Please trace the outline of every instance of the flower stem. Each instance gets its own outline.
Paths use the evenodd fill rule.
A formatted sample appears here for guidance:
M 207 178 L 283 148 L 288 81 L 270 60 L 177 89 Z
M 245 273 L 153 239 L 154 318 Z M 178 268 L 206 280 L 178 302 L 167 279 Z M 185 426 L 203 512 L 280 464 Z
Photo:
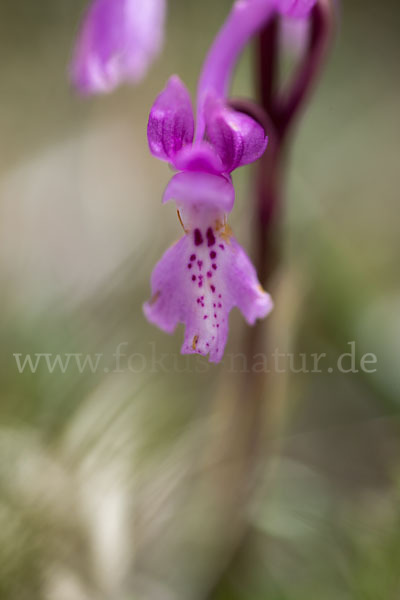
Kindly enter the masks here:
M 269 142 L 267 150 L 259 162 L 256 179 L 254 229 L 254 255 L 257 272 L 262 285 L 270 292 L 273 282 L 273 278 L 280 265 L 282 250 L 282 219 L 284 188 L 283 183 L 289 133 L 306 101 L 323 65 L 332 37 L 334 26 L 334 14 L 331 0 L 319 0 L 312 11 L 309 42 L 299 68 L 285 96 L 279 94 L 279 21 L 277 16 L 271 20 L 259 36 L 256 49 L 256 77 L 257 93 Z M 261 440 L 264 434 L 263 419 L 265 411 L 271 408 L 272 399 L 268 397 L 267 384 L 269 380 L 266 375 L 250 372 L 244 377 L 245 395 L 254 404 L 247 409 L 256 413 L 253 419 L 254 429 L 250 434 L 254 466 L 252 470 L 256 470 Z M 266 333 L 269 322 L 259 322 L 247 332 L 246 349 L 248 364 L 252 364 L 255 354 L 266 354 L 269 337 Z M 255 110 L 252 115 L 256 118 Z
M 324 60 L 332 35 L 334 21 L 331 0 L 319 0 L 312 12 L 309 44 L 293 82 L 285 96 L 278 93 L 279 76 L 278 17 L 272 19 L 258 37 L 256 60 L 256 73 L 258 105 L 249 100 L 234 100 L 230 103 L 234 108 L 250 115 L 264 126 L 269 138 L 267 150 L 259 162 L 255 185 L 253 253 L 259 280 L 269 292 L 273 285 L 273 280 L 281 262 L 282 244 L 283 178 L 289 133 L 314 84 Z M 224 573 L 220 574 L 207 596 L 209 600 L 216 597 L 220 583 L 240 555 L 241 549 L 246 542 L 248 531 L 242 512 L 256 485 L 259 468 L 268 454 L 268 445 L 273 425 L 277 399 L 267 392 L 270 378 L 264 372 L 256 373 L 252 368 L 256 354 L 266 355 L 269 336 L 266 331 L 270 323 L 266 322 L 260 321 L 253 327 L 246 330 L 245 348 L 248 368 L 243 378 L 233 411 L 231 432 L 235 432 L 233 453 L 240 454 L 241 467 L 238 471 L 235 484 L 230 486 L 230 492 L 235 498 L 232 505 L 237 511 L 230 515 L 231 522 L 236 522 L 239 530 L 227 561 Z

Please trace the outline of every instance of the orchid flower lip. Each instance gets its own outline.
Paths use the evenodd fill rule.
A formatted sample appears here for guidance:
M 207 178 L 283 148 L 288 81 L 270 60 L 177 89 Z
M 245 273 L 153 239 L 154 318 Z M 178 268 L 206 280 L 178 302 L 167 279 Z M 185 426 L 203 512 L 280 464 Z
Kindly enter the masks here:
M 179 323 L 185 324 L 185 334 L 181 352 L 185 354 L 198 354 L 209 357 L 210 362 L 221 362 L 228 336 L 229 324 L 229 314 L 233 307 L 238 307 L 249 324 L 253 325 L 257 319 L 262 319 L 270 313 L 273 307 L 272 298 L 260 287 L 255 270 L 243 249 L 235 239 L 226 223 L 215 221 L 213 212 L 203 211 L 198 212 L 195 206 L 190 205 L 189 214 L 200 217 L 194 228 L 189 229 L 179 241 L 169 248 L 153 270 L 151 281 L 151 300 L 144 305 L 143 309 L 149 321 L 168 333 L 173 333 Z

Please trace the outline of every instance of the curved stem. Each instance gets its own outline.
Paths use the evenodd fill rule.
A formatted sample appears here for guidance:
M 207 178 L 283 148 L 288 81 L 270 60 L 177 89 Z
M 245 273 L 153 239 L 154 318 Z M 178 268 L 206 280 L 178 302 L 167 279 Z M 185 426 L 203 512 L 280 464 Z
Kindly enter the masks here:
M 308 48 L 288 93 L 276 98 L 273 107 L 274 119 L 278 134 L 281 139 L 285 138 L 294 121 L 298 116 L 316 81 L 322 67 L 333 36 L 335 19 L 334 18 L 334 8 L 331 0 L 319 0 L 314 7 L 311 14 L 311 24 Z
M 234 4 L 232 9 L 225 23 L 216 38 L 206 58 L 199 80 L 197 99 L 197 124 L 196 139 L 200 139 L 204 136 L 205 128 L 204 113 L 204 101 L 206 96 L 210 91 L 221 97 L 227 97 L 234 68 L 241 53 L 247 44 L 262 28 L 275 11 L 275 1 L 255 0 L 248 1 L 238 0 Z

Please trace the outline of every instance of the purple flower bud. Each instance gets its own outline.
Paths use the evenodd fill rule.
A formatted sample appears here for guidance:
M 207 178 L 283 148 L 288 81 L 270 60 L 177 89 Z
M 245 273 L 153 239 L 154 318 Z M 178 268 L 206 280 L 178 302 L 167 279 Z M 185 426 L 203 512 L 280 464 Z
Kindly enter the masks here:
M 160 51 L 163 42 L 166 0 L 94 0 L 87 12 L 80 30 L 70 70 L 72 83 L 80 93 L 86 95 L 110 92 L 123 82 L 136 83 L 142 79 L 152 61 Z

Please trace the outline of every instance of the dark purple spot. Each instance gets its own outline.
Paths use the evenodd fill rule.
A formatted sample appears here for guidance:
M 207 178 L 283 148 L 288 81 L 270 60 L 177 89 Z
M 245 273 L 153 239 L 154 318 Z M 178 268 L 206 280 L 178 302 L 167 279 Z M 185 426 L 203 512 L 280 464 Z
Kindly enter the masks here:
M 187 265 L 188 269 L 191 269 L 192 268 L 192 264 L 190 263 Z
M 210 252 L 210 257 L 211 259 L 215 259 L 217 255 L 215 251 L 214 250 Z
M 201 245 L 203 242 L 203 238 L 201 232 L 197 227 L 194 231 L 194 244 L 197 246 Z
M 221 308 L 222 306 L 222 304 L 220 303 L 218 303 L 218 308 Z
M 204 315 L 203 319 L 206 320 L 208 317 L 208 315 Z
M 210 286 L 212 292 L 214 293 L 215 291 L 215 286 L 213 285 Z
M 218 298 L 221 298 L 222 297 L 220 293 L 218 296 Z
M 216 308 L 216 303 L 213 303 L 213 307 Z
M 203 284 L 202 285 L 202 281 L 199 281 L 198 286 L 200 288 L 201 288 Z
M 192 262 L 196 259 L 196 255 L 194 254 L 193 253 L 190 257 L 190 261 L 192 261 Z
M 209 347 L 209 343 L 206 343 L 206 346 Z
M 196 281 L 196 275 L 192 275 L 192 281 Z
M 212 272 L 210 271 L 207 272 L 207 277 L 210 278 L 212 277 Z
M 203 268 L 202 267 L 203 263 L 204 262 L 200 260 L 197 262 L 199 269 Z
M 206 234 L 207 238 L 207 242 L 209 247 L 214 245 L 216 242 L 215 238 L 214 233 L 211 227 L 210 226 L 207 230 Z
M 217 266 L 215 263 L 213 265 L 212 263 L 212 267 L 215 271 L 217 268 Z
M 221 325 L 217 324 L 217 328 L 221 327 L 219 326 Z
M 217 314 L 215 312 L 214 314 L 214 318 L 217 318 Z
M 224 249 L 224 245 L 223 244 L 219 244 L 219 246 L 223 251 Z

